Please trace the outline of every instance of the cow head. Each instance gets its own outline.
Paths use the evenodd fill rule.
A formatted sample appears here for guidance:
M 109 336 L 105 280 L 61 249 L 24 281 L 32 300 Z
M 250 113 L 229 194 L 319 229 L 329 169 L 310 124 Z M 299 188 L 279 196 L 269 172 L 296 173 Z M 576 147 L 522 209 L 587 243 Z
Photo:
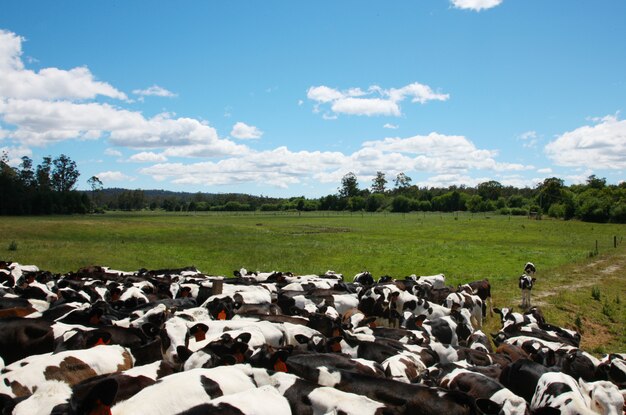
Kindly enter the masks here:
M 624 397 L 616 385 L 607 381 L 586 382 L 582 379 L 579 379 L 579 384 L 582 394 L 590 399 L 590 406 L 593 411 L 604 414 L 617 414 L 622 413 L 624 405 Z

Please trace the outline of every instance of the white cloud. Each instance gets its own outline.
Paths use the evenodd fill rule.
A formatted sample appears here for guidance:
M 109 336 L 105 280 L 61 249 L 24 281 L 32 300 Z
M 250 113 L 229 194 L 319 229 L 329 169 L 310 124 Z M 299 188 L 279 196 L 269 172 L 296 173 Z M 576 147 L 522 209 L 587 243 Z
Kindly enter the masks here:
M 307 97 L 315 102 L 314 113 L 320 112 L 321 105 L 330 104 L 330 111 L 335 114 L 363 115 L 368 116 L 401 116 L 402 114 L 399 103 L 409 98 L 413 102 L 425 103 L 432 100 L 444 101 L 449 99 L 449 94 L 436 93 L 428 86 L 416 82 L 399 88 L 384 89 L 375 85 L 369 87 L 366 92 L 357 87 L 341 91 L 323 85 L 310 87 L 307 92 Z
M 111 181 L 115 182 L 134 181 L 136 179 L 123 173 L 119 171 L 104 171 L 97 174 L 96 175 L 100 180 L 106 183 Z
M 68 70 L 63 70 L 56 68 L 44 68 L 37 72 L 25 69 L 21 58 L 23 38 L 11 32 L 0 30 L 0 70 L 2 74 L 0 81 L 0 97 L 23 99 L 44 99 L 48 100 L 63 99 L 92 99 L 99 95 L 117 99 L 126 100 L 127 96 L 107 83 L 96 81 L 92 73 L 85 67 L 79 67 Z
M 518 136 L 518 139 L 522 140 L 523 142 L 522 144 L 524 148 L 534 148 L 536 147 L 539 140 L 538 139 L 538 135 L 536 131 L 528 131 L 523 133 Z
M 365 98 L 345 98 L 333 102 L 331 109 L 334 113 L 340 113 L 354 115 L 359 115 L 374 116 L 378 115 L 391 116 L 400 116 L 401 114 L 400 109 L 397 103 L 393 101 L 385 99 L 375 98 L 363 99 Z
M 128 161 L 137 162 L 143 162 L 141 163 L 150 162 L 162 162 L 167 161 L 167 157 L 162 154 L 158 154 L 153 152 L 141 152 L 131 156 Z
M 338 183 L 348 171 L 353 171 L 364 184 L 380 170 L 394 175 L 400 172 L 422 171 L 434 174 L 434 178 L 430 183 L 442 184 L 458 180 L 453 184 L 479 183 L 488 179 L 467 179 L 473 171 L 484 170 L 494 172 L 517 172 L 535 168 L 519 164 L 503 163 L 496 161 L 497 152 L 478 149 L 464 136 L 448 136 L 436 133 L 406 138 L 389 138 L 382 140 L 365 142 L 360 149 L 352 153 L 309 151 L 294 152 L 285 147 L 261 152 L 250 150 L 232 157 L 213 162 L 201 162 L 189 164 L 177 163 L 162 163 L 141 169 L 141 173 L 149 175 L 158 180 L 169 180 L 174 183 L 204 185 L 232 185 L 242 183 L 268 184 L 283 188 L 312 179 L 324 183 Z M 163 155 L 172 156 L 175 151 L 177 156 L 188 147 L 166 149 Z M 198 154 L 202 149 L 196 149 L 194 154 Z
M 158 85 L 154 85 L 144 90 L 137 89 L 132 91 L 134 94 L 142 96 L 148 96 L 171 97 L 176 97 L 176 94 Z
M 112 145 L 135 148 L 156 148 L 201 145 L 212 152 L 212 156 L 221 156 L 241 152 L 244 148 L 229 140 L 219 138 L 215 129 L 203 122 L 190 118 L 172 118 L 170 114 L 160 114 L 151 118 L 145 118 L 141 113 L 118 108 L 105 103 L 77 103 L 66 101 L 59 101 L 0 99 L 0 114 L 7 123 L 15 125 L 16 129 L 10 133 L 9 137 L 29 145 L 44 146 L 50 143 L 73 139 L 91 140 L 105 137 Z
M 626 120 L 619 120 L 617 116 L 610 115 L 598 120 L 597 124 L 589 126 L 582 126 L 572 131 L 566 132 L 558 137 L 553 141 L 546 145 L 545 152 L 558 166 L 586 167 L 594 170 L 601 169 L 610 169 L 617 170 L 626 168 Z
M 522 140 L 526 140 L 533 139 L 537 138 L 537 134 L 536 131 L 528 131 L 521 134 L 520 134 L 519 138 Z
M 343 98 L 344 94 L 334 89 L 330 88 L 326 86 L 319 86 L 315 87 L 310 87 L 307 93 L 307 98 L 322 103 L 326 103 L 334 101 Z
M 451 2 L 456 8 L 463 9 L 468 9 L 478 11 L 495 7 L 501 4 L 503 0 L 451 0 Z
M 256 127 L 248 125 L 242 122 L 237 122 L 233 127 L 230 135 L 235 138 L 240 139 L 256 139 L 260 138 L 264 133 Z
M 544 174 L 552 174 L 553 172 L 554 171 L 550 168 L 540 168 L 542 169 L 537 169 L 537 173 Z
M 400 126 L 393 124 L 387 123 L 383 125 L 383 128 L 390 129 L 398 129 L 399 127 Z
M 32 151 L 30 148 L 23 146 L 7 146 L 3 147 L 0 147 L 0 156 L 6 152 L 8 159 L 8 164 L 13 167 L 18 167 L 22 162 L 21 158 L 25 156 L 28 157 L 32 157 Z
M 108 156 L 119 157 L 123 156 L 122 155 L 122 153 L 118 150 L 116 150 L 111 148 L 107 148 L 106 150 L 105 148 L 104 154 Z

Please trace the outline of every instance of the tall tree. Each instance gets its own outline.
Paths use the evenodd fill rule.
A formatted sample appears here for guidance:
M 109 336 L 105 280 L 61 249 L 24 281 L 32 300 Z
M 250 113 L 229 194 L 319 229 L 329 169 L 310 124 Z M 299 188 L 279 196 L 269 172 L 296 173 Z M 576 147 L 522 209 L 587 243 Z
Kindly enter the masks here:
M 410 186 L 412 179 L 404 173 L 400 171 L 399 175 L 398 173 L 394 182 L 396 188 L 400 189 L 404 189 Z
M 42 163 L 37 166 L 36 173 L 36 177 L 37 187 L 42 191 L 46 191 L 51 189 L 51 172 L 52 160 L 50 156 L 45 156 L 47 157 L 43 157 Z
M 31 159 L 26 156 L 22 156 L 22 162 L 19 167 L 20 168 L 18 173 L 20 181 L 24 186 L 29 187 L 33 186 L 35 183 L 35 174 L 33 170 L 33 163 Z
M 385 177 L 385 173 L 381 172 L 382 171 L 377 171 L 376 176 L 373 180 L 371 189 L 373 193 L 385 193 L 387 181 Z
M 54 190 L 61 192 L 67 192 L 72 190 L 80 175 L 75 162 L 62 153 L 60 156 L 53 160 L 54 169 L 52 173 L 52 186 Z
M 92 191 L 92 204 L 95 206 L 99 205 L 99 199 L 98 195 L 99 195 L 103 188 L 103 184 L 101 180 L 96 176 L 94 175 L 87 180 L 88 185 L 89 184 Z
M 492 180 L 486 182 L 480 183 L 477 187 L 477 192 L 483 199 L 488 200 L 497 200 L 501 195 L 503 187 L 502 184 L 497 181 Z
M 589 176 L 587 180 L 587 186 L 590 188 L 599 189 L 603 189 L 606 185 L 606 178 L 598 178 L 595 174 L 590 176 Z
M 341 186 L 338 190 L 341 197 L 348 197 L 357 196 L 359 192 L 357 176 L 354 173 L 350 172 L 343 176 L 341 182 Z
M 547 212 L 549 208 L 553 203 L 557 203 L 561 201 L 562 197 L 562 191 L 564 187 L 564 180 L 554 177 L 543 180 L 545 181 L 538 186 L 538 191 L 537 200 L 540 206 L 544 212 Z

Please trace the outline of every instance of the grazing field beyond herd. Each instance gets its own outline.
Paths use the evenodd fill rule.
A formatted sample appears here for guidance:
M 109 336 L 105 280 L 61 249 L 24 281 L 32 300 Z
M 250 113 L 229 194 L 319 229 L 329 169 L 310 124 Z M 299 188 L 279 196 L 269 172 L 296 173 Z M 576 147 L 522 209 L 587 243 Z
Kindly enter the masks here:
M 538 266 L 532 304 L 541 306 L 548 321 L 583 332 L 581 347 L 598 355 L 605 352 L 626 351 L 626 250 L 623 239 L 626 234 L 626 225 L 604 224 L 466 213 L 450 214 L 347 214 L 323 213 L 241 214 L 141 212 L 75 216 L 3 217 L 0 223 L 0 260 L 37 265 L 40 269 L 63 273 L 90 265 L 100 265 L 127 271 L 194 266 L 208 275 L 232 276 L 233 270 L 288 271 L 298 274 L 324 274 L 328 269 L 342 273 L 348 281 L 358 272 L 369 271 L 376 278 L 385 275 L 400 279 L 410 274 L 425 275 L 444 273 L 448 284 L 454 284 L 488 278 L 492 285 L 494 306 L 514 307 L 519 311 L 520 297 L 517 281 L 527 260 Z M 484 330 L 495 332 L 500 328 L 497 319 L 488 319 Z

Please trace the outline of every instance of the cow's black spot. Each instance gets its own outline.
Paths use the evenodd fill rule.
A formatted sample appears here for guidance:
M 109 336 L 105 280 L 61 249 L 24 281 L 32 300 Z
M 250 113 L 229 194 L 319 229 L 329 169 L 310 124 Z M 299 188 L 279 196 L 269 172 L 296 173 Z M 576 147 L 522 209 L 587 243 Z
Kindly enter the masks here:
M 224 395 L 218 383 L 207 377 L 201 376 L 200 378 L 202 386 L 207 394 L 212 399 L 222 396 Z
M 548 385 L 547 385 L 545 393 L 544 391 L 544 395 L 546 394 L 552 396 L 558 396 L 566 392 L 571 392 L 572 390 L 570 386 L 564 383 L 559 382 L 555 382 Z

